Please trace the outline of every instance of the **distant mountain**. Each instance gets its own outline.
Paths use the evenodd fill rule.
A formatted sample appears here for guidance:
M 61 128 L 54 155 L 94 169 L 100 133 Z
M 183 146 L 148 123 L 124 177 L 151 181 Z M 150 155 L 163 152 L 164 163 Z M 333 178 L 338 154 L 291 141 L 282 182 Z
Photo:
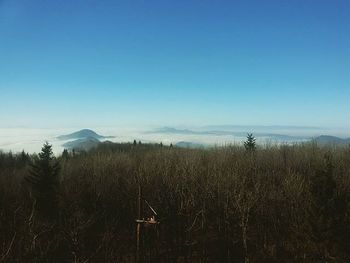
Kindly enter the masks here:
M 78 139 L 89 138 L 102 139 L 109 138 L 113 138 L 113 136 L 103 136 L 98 134 L 92 130 L 88 129 L 83 129 L 81 130 L 67 135 L 63 135 L 56 137 L 60 140 L 69 140 Z
M 178 142 L 174 145 L 181 148 L 202 148 L 206 146 L 203 144 L 191 142 L 181 141 L 179 142 Z
M 224 136 L 229 136 L 246 137 L 249 130 L 243 130 L 247 126 L 242 126 L 242 131 L 219 130 L 201 130 L 201 131 L 185 129 L 180 129 L 168 127 L 159 128 L 154 130 L 148 133 L 170 134 L 189 135 L 201 135 Z M 296 142 L 310 139 L 309 137 L 303 136 L 294 136 L 275 133 L 271 133 L 253 132 L 253 135 L 257 138 L 266 138 L 278 141 L 287 142 L 291 142 L 295 141 Z M 233 126 L 236 127 L 241 127 L 239 126 Z
M 255 136 L 259 138 L 260 137 L 278 141 L 283 142 L 297 142 L 310 140 L 311 138 L 307 136 L 295 136 L 282 134 L 266 133 L 254 133 Z
M 335 136 L 323 135 L 322 135 L 315 138 L 314 139 L 318 144 L 323 145 L 349 145 L 350 143 L 350 138 L 347 138 L 343 139 Z
M 169 134 L 184 134 L 188 135 L 197 134 L 202 134 L 202 132 L 199 132 L 186 129 L 178 129 L 170 127 L 161 127 L 163 128 L 156 129 L 152 131 L 148 132 L 150 133 L 154 133 Z
M 192 135 L 231 135 L 234 134 L 230 131 L 203 131 L 184 129 L 180 129 L 169 127 L 162 127 L 164 128 L 159 128 L 149 132 L 148 133 L 170 134 Z
M 285 130 L 318 130 L 322 129 L 320 127 L 308 126 L 301 126 L 281 125 L 206 125 L 208 126 L 203 126 L 202 129 L 209 130 L 231 130 L 229 131 L 238 130 L 248 130 L 252 131 L 257 130 Z
M 87 151 L 98 146 L 101 142 L 97 139 L 93 137 L 88 137 L 86 138 L 78 139 L 76 140 L 67 142 L 62 145 L 65 148 L 69 150 L 75 149 L 76 150 L 83 150 Z

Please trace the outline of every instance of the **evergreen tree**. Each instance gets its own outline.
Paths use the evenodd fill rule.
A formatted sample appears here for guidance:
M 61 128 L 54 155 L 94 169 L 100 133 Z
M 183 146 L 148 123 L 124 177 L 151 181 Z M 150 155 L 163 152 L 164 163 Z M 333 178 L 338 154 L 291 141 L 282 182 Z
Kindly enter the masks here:
M 59 178 L 58 178 L 60 167 L 59 163 L 55 158 L 52 151 L 52 146 L 47 141 L 43 146 L 41 151 L 39 154 L 37 159 L 35 159 L 33 164 L 31 164 L 31 168 L 28 176 L 24 178 L 31 188 L 31 194 L 34 201 L 34 207 L 35 211 L 44 218 L 49 219 L 53 219 L 57 213 L 57 193 L 59 182 Z
M 27 152 L 26 154 L 24 150 L 23 149 L 20 155 L 19 154 L 20 167 L 24 167 L 28 162 L 30 158 Z
M 12 152 L 13 151 L 9 151 L 7 158 L 7 166 L 12 168 L 15 167 L 15 158 Z
M 244 143 L 244 146 L 246 150 L 252 152 L 250 151 L 255 151 L 256 149 L 256 139 L 253 135 L 248 133 L 247 135 L 247 139 Z
M 69 158 L 69 154 L 67 149 L 64 149 L 62 153 L 62 159 L 67 160 Z

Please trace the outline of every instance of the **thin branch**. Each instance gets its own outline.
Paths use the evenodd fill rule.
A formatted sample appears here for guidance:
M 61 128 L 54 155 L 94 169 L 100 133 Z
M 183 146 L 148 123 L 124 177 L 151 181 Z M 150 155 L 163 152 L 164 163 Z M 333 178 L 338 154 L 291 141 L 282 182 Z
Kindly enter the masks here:
M 16 231 L 13 236 L 9 246 L 6 252 L 1 258 L 1 262 L 4 261 L 9 254 L 12 248 L 14 241 L 16 237 Z

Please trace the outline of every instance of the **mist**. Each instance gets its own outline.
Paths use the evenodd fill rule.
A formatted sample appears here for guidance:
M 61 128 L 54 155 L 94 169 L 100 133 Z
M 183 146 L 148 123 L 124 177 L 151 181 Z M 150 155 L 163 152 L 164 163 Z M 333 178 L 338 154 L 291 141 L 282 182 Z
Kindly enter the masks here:
M 10 151 L 15 152 L 19 152 L 23 150 L 30 153 L 36 153 L 40 152 L 42 145 L 46 141 L 53 145 L 53 150 L 56 155 L 61 153 L 64 149 L 63 144 L 68 141 L 57 140 L 58 136 L 71 133 L 84 128 L 89 128 L 100 134 L 107 136 L 114 136 L 114 138 L 108 138 L 109 141 L 116 142 L 131 142 L 134 140 L 141 141 L 145 143 L 162 143 L 168 145 L 183 141 L 202 144 L 209 146 L 220 146 L 228 144 L 242 143 L 245 139 L 246 133 L 250 132 L 256 135 L 258 144 L 273 143 L 281 143 L 284 139 L 276 139 L 273 135 L 291 136 L 290 142 L 301 142 L 320 135 L 326 134 L 345 138 L 349 132 L 347 129 L 324 128 L 312 127 L 278 126 L 244 126 L 222 125 L 208 125 L 210 126 L 192 127 L 175 126 L 171 132 L 165 132 L 163 126 L 125 127 L 126 126 L 104 127 L 84 127 L 62 128 L 28 128 L 24 127 L 10 128 L 0 128 L 0 150 L 6 152 Z

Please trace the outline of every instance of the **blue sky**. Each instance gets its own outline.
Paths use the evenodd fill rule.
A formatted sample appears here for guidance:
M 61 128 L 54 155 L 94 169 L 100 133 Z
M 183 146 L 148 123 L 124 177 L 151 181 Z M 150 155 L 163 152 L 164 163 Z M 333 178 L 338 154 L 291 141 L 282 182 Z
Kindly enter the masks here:
M 206 1 L 130 0 L 118 1 L 76 0 L 72 1 L 0 0 L 0 127 L 16 126 L 65 127 L 75 126 L 152 125 L 162 126 L 223 124 L 282 125 L 303 125 L 330 127 L 350 127 L 350 2 L 346 0 Z

